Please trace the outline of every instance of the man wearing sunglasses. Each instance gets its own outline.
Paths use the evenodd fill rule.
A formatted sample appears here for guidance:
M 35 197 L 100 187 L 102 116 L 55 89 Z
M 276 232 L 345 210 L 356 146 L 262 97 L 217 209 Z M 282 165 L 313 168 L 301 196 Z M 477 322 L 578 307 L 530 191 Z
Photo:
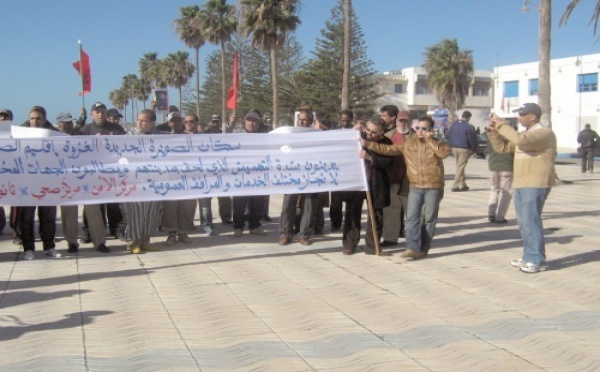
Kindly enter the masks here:
M 488 137 L 497 152 L 515 152 L 513 178 L 514 198 L 517 220 L 523 241 L 524 248 L 522 257 L 517 260 L 511 261 L 511 265 L 527 273 L 535 273 L 540 271 L 540 266 L 544 263 L 546 258 L 541 215 L 546 199 L 554 183 L 555 175 L 555 161 L 557 153 L 557 144 L 556 137 L 552 130 L 540 124 L 541 109 L 536 103 L 526 103 L 517 109 L 519 123 L 525 128 L 526 132 L 517 132 L 510 126 L 508 122 L 495 115 L 491 118 L 488 128 Z
M 434 123 L 429 116 L 420 117 L 418 124 L 415 128 L 416 134 L 405 139 L 404 144 L 384 145 L 371 142 L 361 141 L 366 149 L 381 154 L 391 156 L 403 155 L 406 163 L 410 187 L 408 195 L 406 227 L 405 232 L 407 249 L 401 256 L 407 258 L 417 259 L 425 257 L 430 249 L 437 222 L 439 207 L 444 191 L 444 172 L 443 159 L 449 155 L 449 149 L 445 142 L 434 139 L 432 131 Z M 421 224 L 421 217 L 423 213 L 424 224 Z

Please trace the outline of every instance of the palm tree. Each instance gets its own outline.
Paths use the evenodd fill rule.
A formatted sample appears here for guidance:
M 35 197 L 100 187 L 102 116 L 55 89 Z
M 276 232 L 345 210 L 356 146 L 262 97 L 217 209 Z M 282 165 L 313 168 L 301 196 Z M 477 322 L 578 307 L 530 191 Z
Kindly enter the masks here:
M 165 78 L 169 85 L 179 90 L 179 107 L 181 110 L 182 102 L 182 88 L 187 82 L 190 77 L 194 74 L 195 68 L 189 61 L 189 55 L 187 52 L 180 51 L 170 54 L 163 60 L 162 67 Z
M 237 21 L 234 14 L 235 8 L 233 5 L 227 5 L 227 0 L 209 0 L 205 5 L 201 12 L 203 21 L 202 32 L 206 40 L 215 45 L 220 45 L 221 49 L 221 68 L 222 102 L 222 122 L 223 134 L 227 124 L 226 116 L 227 112 L 227 90 L 225 72 L 225 42 L 230 41 L 233 34 L 237 28 Z
M 158 58 L 158 53 L 151 52 L 149 53 L 145 53 L 143 57 L 139 59 L 138 64 L 140 68 L 140 83 L 144 90 L 144 108 L 146 108 L 146 101 L 149 95 L 152 91 L 153 86 L 155 86 L 156 82 L 159 78 L 160 72 L 160 61 Z
M 134 110 L 136 100 L 136 96 L 134 91 L 135 84 L 137 84 L 138 79 L 137 75 L 133 74 L 127 74 L 122 79 L 122 85 L 121 89 L 127 94 L 128 99 L 131 99 L 131 108 L 132 122 L 134 122 Z
M 278 97 L 277 76 L 276 51 L 277 47 L 283 43 L 287 34 L 295 30 L 300 21 L 296 13 L 299 2 L 298 0 L 240 0 L 245 7 L 243 16 L 244 20 L 243 28 L 245 32 L 246 36 L 251 35 L 253 45 L 258 46 L 265 51 L 268 51 L 270 56 L 271 77 L 272 85 L 273 104 L 272 122 L 274 126 L 277 126 L 278 120 Z
M 579 4 L 580 0 L 572 0 L 568 5 L 566 9 L 559 22 L 559 26 L 566 24 L 571 14 L 575 7 Z M 592 13 L 589 23 L 594 23 L 594 36 L 596 33 L 598 24 L 600 20 L 600 0 L 598 0 Z
M 121 88 L 120 89 L 116 89 L 110 92 L 108 97 L 113 106 L 120 110 L 120 111 L 125 109 L 128 102 L 128 97 L 126 92 Z
M 341 109 L 344 110 L 349 108 L 349 96 L 350 62 L 351 54 L 350 56 L 351 42 L 351 0 L 344 0 L 344 27 L 343 64 L 342 86 L 341 99 Z
M 200 84 L 199 61 L 199 49 L 204 45 L 205 41 L 202 31 L 202 20 L 200 17 L 200 8 L 196 5 L 180 8 L 181 18 L 175 20 L 174 23 L 179 38 L 189 47 L 195 49 L 196 75 L 196 114 L 200 116 Z
M 457 110 L 462 108 L 469 90 L 474 72 L 473 65 L 472 50 L 459 50 L 457 40 L 444 39 L 439 43 L 432 46 L 426 49 L 424 66 L 428 74 L 428 86 L 435 91 L 437 97 L 440 104 L 447 108 L 454 117 Z

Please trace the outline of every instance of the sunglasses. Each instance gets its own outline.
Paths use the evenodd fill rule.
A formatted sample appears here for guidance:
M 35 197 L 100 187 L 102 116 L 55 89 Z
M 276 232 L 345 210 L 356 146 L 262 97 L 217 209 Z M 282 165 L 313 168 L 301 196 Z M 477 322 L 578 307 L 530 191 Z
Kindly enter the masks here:
M 418 126 L 414 128 L 416 129 L 415 130 L 427 131 L 430 129 L 427 127 L 422 127 Z
M 368 133 L 369 133 L 375 136 L 377 135 L 381 135 L 384 133 L 380 132 L 375 132 L 368 129 L 364 130 Z

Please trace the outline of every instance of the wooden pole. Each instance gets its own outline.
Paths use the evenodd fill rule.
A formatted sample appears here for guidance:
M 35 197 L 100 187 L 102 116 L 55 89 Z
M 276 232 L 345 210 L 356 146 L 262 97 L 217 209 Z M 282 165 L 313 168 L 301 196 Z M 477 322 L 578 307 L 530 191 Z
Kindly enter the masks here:
M 80 74 L 82 90 L 81 89 L 82 101 L 82 107 L 85 108 L 85 90 L 84 75 L 83 70 L 82 49 L 82 44 L 81 40 L 78 40 L 79 52 L 79 60 Z
M 371 223 L 371 225 L 375 247 L 376 255 L 379 256 L 380 254 L 379 238 L 377 230 L 377 225 L 376 223 L 374 210 L 372 206 L 372 202 L 370 192 L 366 190 L 367 203 L 368 211 Z

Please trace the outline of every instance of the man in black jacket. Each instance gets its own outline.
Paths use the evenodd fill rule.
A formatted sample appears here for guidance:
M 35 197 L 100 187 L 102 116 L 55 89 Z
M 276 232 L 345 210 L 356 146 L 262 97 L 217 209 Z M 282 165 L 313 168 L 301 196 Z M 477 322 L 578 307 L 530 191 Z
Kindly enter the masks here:
M 600 138 L 596 132 L 592 130 L 589 123 L 585 125 L 585 129 L 578 134 L 577 140 L 581 147 L 582 165 L 582 173 L 587 173 L 585 172 L 593 173 L 594 156 L 594 152 L 595 144 L 600 142 Z
M 375 218 L 376 232 L 372 230 L 371 213 L 368 214 L 365 241 L 366 245 L 365 250 L 365 254 L 376 254 L 375 245 L 375 241 L 380 242 L 383 228 L 383 208 L 389 206 L 390 202 L 390 186 L 388 173 L 393 163 L 393 157 L 381 155 L 375 153 L 367 150 L 362 150 L 360 154 L 361 158 L 365 159 L 368 184 L 372 203 L 373 214 Z M 364 133 L 364 139 L 381 144 L 389 145 L 393 144 L 392 140 L 385 136 L 385 129 L 386 125 L 384 119 L 380 118 L 373 118 L 367 122 L 366 129 Z M 344 254 L 353 254 L 345 248 L 344 248 Z

